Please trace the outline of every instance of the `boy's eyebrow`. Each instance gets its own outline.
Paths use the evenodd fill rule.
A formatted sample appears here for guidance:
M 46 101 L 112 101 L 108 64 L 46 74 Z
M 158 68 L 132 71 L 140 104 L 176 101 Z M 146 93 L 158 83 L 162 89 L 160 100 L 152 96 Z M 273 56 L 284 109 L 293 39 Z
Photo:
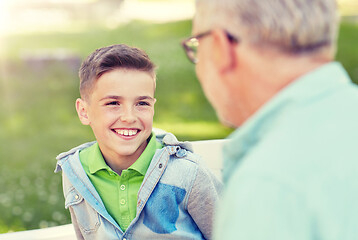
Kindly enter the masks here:
M 120 100 L 124 99 L 124 97 L 115 95 L 110 95 L 106 96 L 99 100 L 102 101 L 108 99 L 113 99 Z M 154 98 L 150 96 L 140 96 L 135 99 L 137 100 L 154 100 Z
M 154 100 L 154 98 L 150 96 L 140 96 L 136 99 L 141 100 Z
M 115 95 L 109 95 L 107 96 L 106 96 L 101 99 L 100 100 L 100 101 L 110 99 L 119 99 L 117 100 L 123 99 L 123 97 Z

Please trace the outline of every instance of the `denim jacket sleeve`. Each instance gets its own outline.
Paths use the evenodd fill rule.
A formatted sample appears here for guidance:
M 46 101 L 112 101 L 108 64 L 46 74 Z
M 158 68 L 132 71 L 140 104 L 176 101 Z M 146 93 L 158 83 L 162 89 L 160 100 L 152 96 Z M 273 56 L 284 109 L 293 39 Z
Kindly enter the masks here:
M 79 240 L 84 240 L 84 238 L 80 230 L 79 225 L 78 223 L 75 215 L 72 208 L 69 208 L 69 210 L 71 218 L 72 224 L 74 228 L 76 236 L 76 239 Z
M 196 177 L 189 196 L 187 208 L 189 213 L 192 217 L 195 222 L 206 239 L 212 239 L 212 234 L 213 220 L 214 210 L 216 206 L 219 199 L 219 195 L 222 189 L 222 183 L 207 169 L 199 165 Z

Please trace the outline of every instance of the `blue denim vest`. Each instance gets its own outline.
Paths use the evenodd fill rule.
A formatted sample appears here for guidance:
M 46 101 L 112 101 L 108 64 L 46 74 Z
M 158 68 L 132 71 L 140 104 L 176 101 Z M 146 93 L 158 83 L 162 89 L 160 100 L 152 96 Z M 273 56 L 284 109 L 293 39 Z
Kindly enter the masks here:
M 166 133 L 157 135 L 157 140 L 163 143 L 164 147 L 156 152 L 148 169 L 138 194 L 137 207 L 137 215 L 124 233 L 119 226 L 106 210 L 101 198 L 85 173 L 79 159 L 79 151 L 92 145 L 94 142 L 84 144 L 58 156 L 58 160 L 55 172 L 63 171 L 63 188 L 65 199 L 65 207 L 70 210 L 72 220 L 78 239 L 167 239 L 211 239 L 213 209 L 216 204 L 221 187 L 221 183 L 205 168 L 200 163 L 200 157 L 192 152 L 191 144 L 187 142 L 178 142 L 174 135 Z

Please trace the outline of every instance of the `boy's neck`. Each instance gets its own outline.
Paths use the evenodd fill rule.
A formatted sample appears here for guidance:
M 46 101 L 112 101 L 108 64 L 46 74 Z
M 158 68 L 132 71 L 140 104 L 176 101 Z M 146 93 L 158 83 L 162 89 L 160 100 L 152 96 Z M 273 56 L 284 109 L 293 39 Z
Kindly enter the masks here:
M 122 171 L 127 169 L 137 161 L 137 160 L 141 155 L 147 146 L 147 141 L 146 143 L 141 145 L 137 151 L 132 155 L 125 156 L 113 155 L 115 156 L 109 155 L 107 155 L 102 152 L 103 157 L 107 165 L 115 172 L 120 175 Z

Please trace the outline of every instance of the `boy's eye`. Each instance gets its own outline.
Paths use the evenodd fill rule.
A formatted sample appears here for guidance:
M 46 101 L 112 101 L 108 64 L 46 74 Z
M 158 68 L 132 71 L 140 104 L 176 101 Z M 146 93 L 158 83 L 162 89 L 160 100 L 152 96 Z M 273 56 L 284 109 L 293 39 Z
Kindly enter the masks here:
M 150 106 L 150 103 L 145 101 L 141 101 L 137 103 L 139 104 L 137 105 L 142 106 Z
M 111 101 L 113 102 L 109 102 L 104 105 L 120 105 L 120 103 L 116 101 Z

